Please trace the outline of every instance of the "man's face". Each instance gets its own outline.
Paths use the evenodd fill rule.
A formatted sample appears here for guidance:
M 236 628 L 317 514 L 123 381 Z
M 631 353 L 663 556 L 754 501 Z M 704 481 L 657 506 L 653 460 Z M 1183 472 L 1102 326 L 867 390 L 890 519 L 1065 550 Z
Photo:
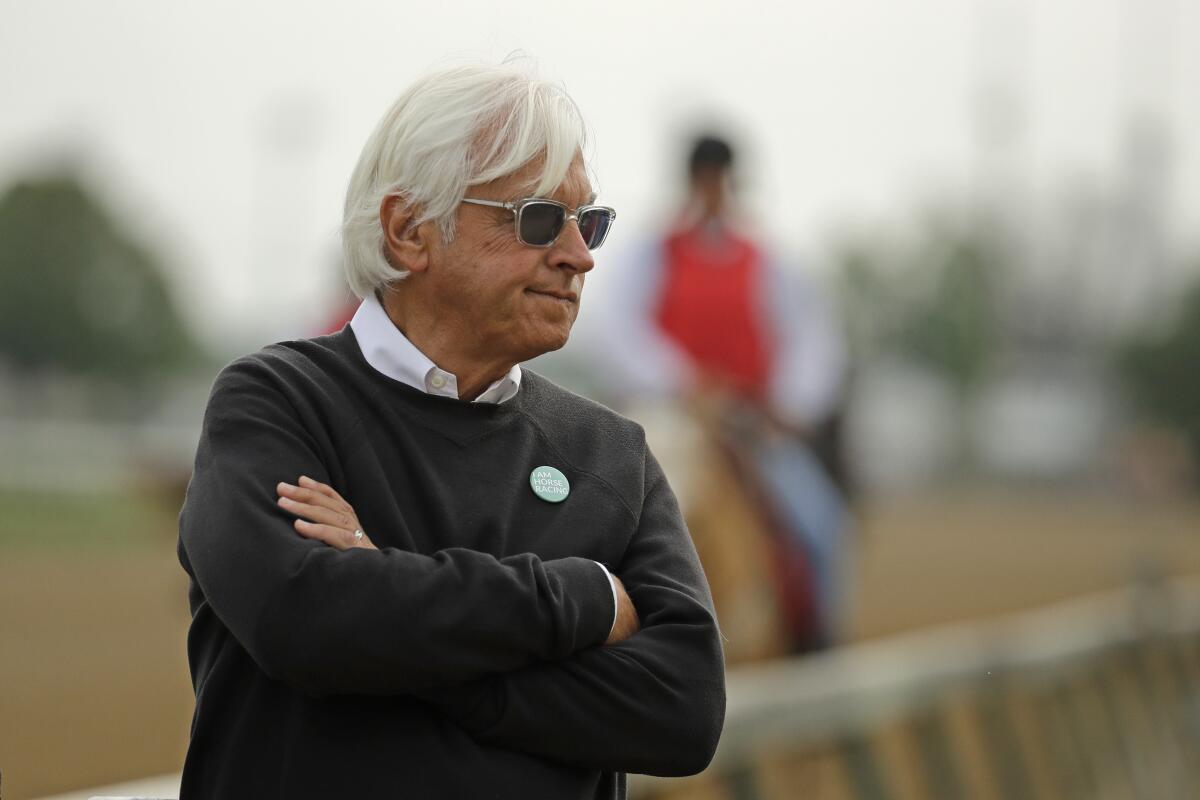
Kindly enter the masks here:
M 517 363 L 563 347 L 578 313 L 585 275 L 594 265 L 591 252 L 587 250 L 575 221 L 568 222 L 552 246 L 540 248 L 522 244 L 516 236 L 513 212 L 507 209 L 464 204 L 458 210 L 455 240 L 447 245 L 438 241 L 431 253 L 429 277 L 440 323 L 457 327 L 457 341 L 468 344 L 476 357 Z M 536 162 L 510 176 L 468 189 L 467 197 L 508 202 L 526 197 L 540 173 L 541 164 Z M 580 159 L 575 160 L 562 184 L 549 197 L 573 209 L 592 202 L 592 190 Z
M 691 178 L 692 190 L 706 216 L 720 216 L 725 210 L 728 203 L 729 185 L 730 176 L 727 168 L 713 165 L 699 167 L 693 171 Z

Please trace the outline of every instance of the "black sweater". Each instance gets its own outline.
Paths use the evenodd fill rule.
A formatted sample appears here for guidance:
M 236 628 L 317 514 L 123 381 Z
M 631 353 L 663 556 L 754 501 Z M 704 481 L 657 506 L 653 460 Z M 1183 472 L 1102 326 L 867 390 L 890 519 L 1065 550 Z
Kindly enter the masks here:
M 704 769 L 715 748 L 724 715 L 723 660 L 709 591 L 673 494 L 637 425 L 526 370 L 517 396 L 503 405 L 476 404 L 427 395 L 378 373 L 365 362 L 349 327 L 332 336 L 271 346 L 224 369 L 214 385 L 180 522 L 179 557 L 191 579 L 188 648 L 196 703 L 180 798 L 608 798 L 624 796 L 625 772 L 680 776 Z M 292 516 L 277 508 L 275 486 L 303 475 L 331 484 L 352 506 L 379 550 L 336 549 L 295 534 Z M 642 631 L 616 646 L 603 646 L 614 615 L 608 578 L 591 560 L 602 562 L 621 578 L 642 620 Z M 533 494 L 529 473 L 543 464 L 560 469 L 571 483 L 566 501 L 551 504 Z

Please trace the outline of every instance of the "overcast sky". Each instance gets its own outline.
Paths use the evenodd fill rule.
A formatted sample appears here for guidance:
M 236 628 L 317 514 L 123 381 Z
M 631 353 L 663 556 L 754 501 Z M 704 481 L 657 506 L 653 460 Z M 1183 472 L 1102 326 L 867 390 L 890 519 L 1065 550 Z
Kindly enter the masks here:
M 818 254 L 839 228 L 878 222 L 902 223 L 926 198 L 964 193 L 979 170 L 978 95 L 989 80 L 1009 85 L 1018 99 L 1017 163 L 1035 192 L 1047 196 L 1067 181 L 1114 184 L 1124 121 L 1132 107 L 1149 107 L 1169 130 L 1171 177 L 1168 202 L 1177 243 L 1200 247 L 1200 4 L 1176 0 L 895 0 L 562 3 L 538 0 L 417 2 L 221 2 L 0 0 L 0 186 L 65 158 L 79 163 L 93 184 L 172 265 L 172 278 L 190 317 L 210 342 L 294 335 L 325 312 L 337 250 L 336 231 L 346 179 L 370 130 L 391 100 L 418 73 L 449 58 L 499 59 L 521 49 L 572 92 L 592 126 L 601 200 L 618 208 L 619 221 L 588 288 L 603 292 L 603 264 L 666 215 L 677 194 L 680 136 L 695 119 L 725 119 L 750 153 L 746 201 L 763 215 L 764 227 L 788 252 Z

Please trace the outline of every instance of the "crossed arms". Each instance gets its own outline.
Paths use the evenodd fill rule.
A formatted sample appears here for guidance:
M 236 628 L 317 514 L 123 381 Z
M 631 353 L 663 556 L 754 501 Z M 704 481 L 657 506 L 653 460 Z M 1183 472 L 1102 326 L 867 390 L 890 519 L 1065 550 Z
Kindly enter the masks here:
M 701 771 L 715 750 L 724 711 L 723 666 L 711 601 L 672 493 L 651 454 L 645 453 L 645 498 L 635 533 L 616 572 L 641 618 L 641 630 L 608 646 L 614 602 L 606 576 L 589 560 L 577 557 L 543 560 L 528 552 L 503 558 L 459 547 L 427 555 L 394 548 L 341 550 L 297 533 L 292 518 L 277 507 L 276 484 L 304 473 L 322 484 L 337 484 L 320 453 L 333 452 L 320 421 L 294 405 L 270 372 L 246 359 L 223 372 L 214 389 L 179 530 L 186 565 L 215 613 L 266 674 L 311 694 L 410 694 L 434 705 L 479 740 L 581 767 L 669 775 Z
M 282 481 L 275 487 L 279 497 L 277 504 L 286 511 L 296 515 L 294 526 L 300 535 L 342 550 L 356 548 L 379 550 L 366 534 L 352 506 L 332 487 L 301 475 L 296 486 Z M 607 569 L 598 564 L 612 582 L 615 607 L 612 629 L 603 644 L 610 645 L 623 641 L 640 629 L 640 620 L 620 578 L 608 573 Z

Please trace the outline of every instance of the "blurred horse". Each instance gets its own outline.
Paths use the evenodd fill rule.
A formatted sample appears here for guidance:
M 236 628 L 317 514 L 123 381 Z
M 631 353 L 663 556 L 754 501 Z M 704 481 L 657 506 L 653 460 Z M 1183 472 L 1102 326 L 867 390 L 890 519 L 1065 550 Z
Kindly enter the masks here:
M 761 483 L 752 462 L 727 428 L 728 408 L 718 397 L 703 397 L 684 405 L 661 403 L 628 409 L 629 413 L 645 426 L 650 447 L 657 455 L 678 498 L 709 583 L 725 643 L 726 660 L 729 665 L 780 658 L 806 648 L 798 644 L 797 631 L 812 622 L 811 581 L 806 563 L 797 563 L 794 551 L 780 534 L 778 522 L 759 487 Z

